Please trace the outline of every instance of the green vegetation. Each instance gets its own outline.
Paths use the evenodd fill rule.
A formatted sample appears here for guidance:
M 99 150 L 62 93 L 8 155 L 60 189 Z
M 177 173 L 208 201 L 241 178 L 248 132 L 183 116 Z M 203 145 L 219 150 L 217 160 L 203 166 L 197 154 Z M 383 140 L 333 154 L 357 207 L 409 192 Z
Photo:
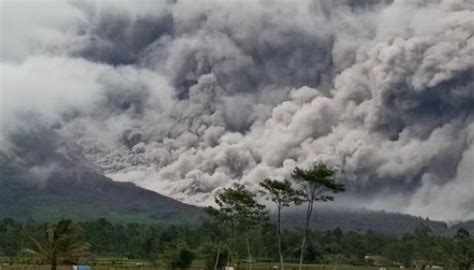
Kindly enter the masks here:
M 473 264 L 474 253 L 473 242 L 468 231 L 464 229 L 459 229 L 455 236 L 455 243 L 454 260 L 457 264 L 460 270 L 467 270 L 471 269 L 471 265 Z
M 319 164 L 307 170 L 304 170 L 296 167 L 293 172 L 292 177 L 299 186 L 298 194 L 300 194 L 300 200 L 307 204 L 304 232 L 302 240 L 302 244 L 300 250 L 300 263 L 299 270 L 301 269 L 303 263 L 305 248 L 306 250 L 306 240 L 308 236 L 310 223 L 312 216 L 315 201 L 331 201 L 335 198 L 326 194 L 331 193 L 337 193 L 345 191 L 344 185 L 336 182 L 334 178 L 336 171 L 324 164 Z
M 240 184 L 234 184 L 232 188 L 227 188 L 221 193 L 216 196 L 216 203 L 219 207 L 218 214 L 221 218 L 221 221 L 229 225 L 231 233 L 231 244 L 232 250 L 235 250 L 236 242 L 238 241 L 237 234 L 240 236 L 244 236 L 248 258 L 249 269 L 252 269 L 252 256 L 250 242 L 250 232 L 267 219 L 267 214 L 264 205 L 257 203 L 255 194 L 250 191 L 244 186 Z
M 378 234 L 371 231 L 362 232 L 344 231 L 338 228 L 333 230 L 312 230 L 309 225 L 316 202 L 333 201 L 332 193 L 343 192 L 345 187 L 335 180 L 335 171 L 325 165 L 319 164 L 307 170 L 296 168 L 290 180 L 263 180 L 261 186 L 265 192 L 264 196 L 276 204 L 279 213 L 281 209 L 302 203 L 306 204 L 306 215 L 298 217 L 304 220 L 304 227 L 282 227 L 278 215 L 276 221 L 270 220 L 266 207 L 258 202 L 259 193 L 255 193 L 238 183 L 216 194 L 216 208 L 208 207 L 201 223 L 172 225 L 168 223 L 112 222 L 104 218 L 74 223 L 69 220 L 63 220 L 56 224 L 37 223 L 30 220 L 18 221 L 7 218 L 0 221 L 0 253 L 3 270 L 29 269 L 29 265 L 41 263 L 48 264 L 54 270 L 57 265 L 82 262 L 94 265 L 96 269 L 132 268 L 145 269 L 186 269 L 190 267 L 212 270 L 231 264 L 239 269 L 272 269 L 279 264 L 281 269 L 369 269 L 374 266 L 397 267 L 401 266 L 426 268 L 435 264 L 446 268 L 466 270 L 471 268 L 474 260 L 474 242 L 468 230 L 459 228 L 455 237 L 441 236 L 434 234 L 429 222 L 421 223 L 413 232 L 398 236 Z
M 85 257 L 89 254 L 89 244 L 80 240 L 80 227 L 70 220 L 63 220 L 54 225 L 50 224 L 45 225 L 40 232 L 40 236 L 36 238 L 30 236 L 30 239 L 33 244 L 31 249 L 25 249 L 24 252 L 31 255 L 40 257 L 44 263 L 51 265 L 51 270 L 56 270 L 58 264 L 74 264 L 78 262 L 80 258 Z
M 286 179 L 283 181 L 274 180 L 270 179 L 264 179 L 260 184 L 264 189 L 267 194 L 267 198 L 268 198 L 276 204 L 277 210 L 277 227 L 278 249 L 280 260 L 280 269 L 284 270 L 284 257 L 282 251 L 282 239 L 281 216 L 281 212 L 284 207 L 289 207 L 293 204 L 298 205 L 302 203 L 299 192 L 294 189 L 291 182 Z
M 62 219 L 89 220 L 95 220 L 101 218 L 105 218 L 113 222 L 122 223 L 136 222 L 147 223 L 162 222 L 166 223 L 197 222 L 202 212 L 199 207 L 188 205 L 148 190 L 136 186 L 130 183 L 115 182 L 99 174 L 86 172 L 74 179 L 58 177 L 45 182 L 39 181 L 35 182 L 24 178 L 22 173 L 9 174 L 7 169 L 3 168 L 4 164 L 0 163 L 0 171 L 2 176 L 0 180 L 0 217 L 12 217 L 16 220 L 26 222 L 30 219 L 40 222 L 56 222 Z
M 462 237 L 442 237 L 431 234 L 421 235 L 415 232 L 398 237 L 376 234 L 369 231 L 365 233 L 345 232 L 337 229 L 328 231 L 317 231 L 309 230 L 304 259 L 305 264 L 339 265 L 339 269 L 367 269 L 365 268 L 350 268 L 341 265 L 368 266 L 374 264 L 371 260 L 366 260 L 365 256 L 379 256 L 387 259 L 382 263 L 388 266 L 395 266 L 402 264 L 408 267 L 415 261 L 422 261 L 455 269 L 466 261 L 472 262 L 474 246 L 472 236 L 468 237 L 463 231 Z M 201 226 L 177 225 L 147 224 L 130 223 L 126 224 L 111 223 L 104 219 L 77 223 L 82 227 L 81 239 L 89 243 L 94 255 L 80 260 L 94 265 L 125 266 L 134 267 L 140 262 L 150 267 L 165 267 L 168 251 L 181 247 L 185 247 L 193 251 L 196 258 L 192 265 L 208 269 L 214 269 L 217 247 L 214 241 L 215 235 L 204 221 Z M 24 257 L 23 248 L 34 247 L 28 235 L 39 236 L 44 228 L 45 224 L 27 223 L 18 223 L 10 219 L 2 219 L 0 223 L 0 255 L 3 263 L 26 264 L 34 264 L 38 262 L 35 258 Z M 276 236 L 276 226 L 258 225 L 249 232 L 249 242 L 254 261 L 253 268 L 258 269 L 265 267 L 271 268 L 279 262 L 278 243 Z M 304 232 L 299 229 L 282 229 L 283 254 L 287 262 L 285 268 L 298 268 L 300 241 Z M 245 240 L 237 236 L 234 249 L 235 254 L 247 254 L 247 249 Z M 247 259 L 238 255 L 229 262 L 245 268 L 247 264 Z M 227 248 L 222 244 L 219 267 L 227 263 Z M 311 269 L 323 269 L 322 266 L 312 266 Z M 23 266 L 16 269 L 29 269 Z
M 180 245 L 181 246 L 170 246 L 163 252 L 162 257 L 163 267 L 170 269 L 186 269 L 191 267 L 192 263 L 195 258 L 195 254 L 189 247 Z

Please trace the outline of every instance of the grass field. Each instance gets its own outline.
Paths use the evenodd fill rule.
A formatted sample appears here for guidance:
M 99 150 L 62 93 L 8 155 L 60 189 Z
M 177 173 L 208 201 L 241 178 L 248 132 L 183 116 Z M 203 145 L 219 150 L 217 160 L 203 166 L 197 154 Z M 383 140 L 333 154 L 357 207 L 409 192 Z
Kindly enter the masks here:
M 167 269 L 158 265 L 152 265 L 151 263 L 139 260 L 123 260 L 108 258 L 98 258 L 88 264 L 92 265 L 92 270 L 126 270 L 130 269 L 145 270 L 156 270 Z M 366 266 L 338 265 L 309 264 L 305 264 L 303 267 L 304 270 L 378 270 L 380 267 Z M 20 263 L 20 262 L 10 265 L 9 266 L 5 259 L 0 259 L 0 261 L 4 261 L 0 265 L 0 270 L 50 270 L 49 266 L 45 265 L 36 265 Z M 252 270 L 274 270 L 278 269 L 279 263 L 277 262 L 257 262 L 252 264 Z M 190 270 L 194 270 L 205 269 L 203 261 L 196 260 L 193 264 Z M 289 263 L 284 265 L 286 270 L 298 270 L 298 264 Z M 60 266 L 57 270 L 72 270 L 72 266 Z M 235 270 L 246 270 L 247 268 L 246 264 L 242 264 Z M 386 267 L 385 270 L 394 270 L 399 268 L 393 267 Z
M 341 265 L 304 265 L 303 269 L 308 270 L 378 270 L 378 267 L 359 266 Z M 92 270 L 126 270 L 130 269 L 145 270 L 156 270 L 167 269 L 162 267 L 156 266 L 156 267 L 148 265 L 141 266 L 131 265 L 111 266 L 113 265 L 101 265 L 97 266 L 92 266 Z M 0 266 L 0 270 L 48 270 L 51 268 L 45 265 L 41 266 L 37 265 L 16 265 L 8 266 L 2 265 L 4 266 Z M 266 266 L 252 267 L 252 270 L 267 270 L 274 269 L 271 265 Z M 72 266 L 60 266 L 57 270 L 72 270 Z M 292 270 L 296 270 L 299 268 L 296 266 L 289 266 L 284 269 Z M 194 270 L 205 269 L 200 267 L 193 267 L 189 270 Z M 244 266 L 235 269 L 238 270 L 243 270 L 248 269 Z M 399 268 L 384 268 L 390 270 L 394 270 Z

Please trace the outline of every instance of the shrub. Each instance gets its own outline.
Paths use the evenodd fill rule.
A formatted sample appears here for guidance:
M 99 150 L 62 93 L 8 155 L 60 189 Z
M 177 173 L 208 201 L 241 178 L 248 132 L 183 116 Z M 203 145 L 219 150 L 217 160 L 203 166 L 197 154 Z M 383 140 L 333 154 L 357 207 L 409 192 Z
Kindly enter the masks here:
M 195 255 L 193 251 L 187 247 L 185 246 L 179 246 L 177 247 L 169 247 L 167 248 L 162 256 L 165 267 L 172 269 L 185 269 L 190 267 L 195 257 Z

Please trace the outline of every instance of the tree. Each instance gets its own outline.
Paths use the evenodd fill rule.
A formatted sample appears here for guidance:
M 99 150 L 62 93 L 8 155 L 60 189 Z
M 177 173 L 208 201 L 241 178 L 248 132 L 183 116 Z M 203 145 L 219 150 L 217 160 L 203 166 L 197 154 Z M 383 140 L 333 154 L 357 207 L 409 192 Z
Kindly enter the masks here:
M 194 252 L 189 248 L 185 246 L 179 246 L 177 247 L 169 246 L 162 255 L 163 261 L 166 265 L 167 268 L 172 269 L 186 269 L 190 267 L 195 257 Z
M 282 181 L 275 180 L 269 179 L 264 179 L 260 184 L 264 189 L 267 194 L 268 198 L 276 204 L 277 208 L 277 227 L 278 245 L 278 249 L 280 260 L 281 269 L 284 269 L 284 260 L 282 250 L 282 244 L 281 221 L 281 211 L 284 207 L 288 207 L 292 204 L 300 204 L 301 202 L 297 192 L 292 186 L 291 182 L 286 179 Z
M 152 265 L 156 265 L 157 263 L 159 249 L 158 236 L 158 232 L 156 228 L 150 226 L 149 230 L 150 230 L 149 234 L 145 239 L 142 244 L 143 246 L 143 252 L 144 256 Z
M 217 270 L 221 261 L 220 257 L 221 255 L 221 247 L 225 232 L 224 228 L 227 216 L 227 213 L 218 210 L 211 206 L 210 206 L 205 209 L 206 214 L 210 217 L 210 220 L 205 220 L 204 225 L 207 230 L 212 230 L 211 234 L 211 240 L 216 243 L 215 246 L 217 247 L 215 257 L 212 261 L 214 262 L 214 270 Z
M 216 203 L 219 207 L 220 214 L 226 219 L 230 221 L 232 232 L 232 239 L 235 239 L 235 229 L 243 234 L 244 233 L 247 250 L 250 270 L 252 266 L 252 260 L 248 231 L 266 219 L 267 219 L 267 213 L 264 205 L 260 204 L 256 201 L 256 194 L 250 191 L 243 185 L 236 183 L 230 188 L 226 188 L 216 196 Z
M 421 269 L 425 269 L 429 265 L 433 265 L 433 252 L 435 245 L 433 233 L 430 227 L 423 223 L 420 223 L 415 229 L 414 233 L 415 249 L 415 254 L 416 264 L 420 265 Z
M 89 251 L 90 247 L 88 243 L 80 241 L 80 237 L 81 227 L 68 219 L 66 220 L 62 220 L 56 224 L 49 224 L 45 225 L 40 237 L 36 239 L 32 237 L 29 237 L 33 243 L 33 247 L 30 249 L 26 249 L 25 252 L 29 254 L 38 256 L 51 266 L 51 270 L 56 270 L 59 263 L 75 263 L 81 258 L 89 255 Z
M 342 184 L 335 181 L 335 177 L 336 171 L 323 163 L 320 163 L 309 169 L 305 170 L 296 167 L 292 173 L 292 177 L 299 186 L 300 199 L 307 204 L 305 227 L 301 246 L 299 268 L 301 270 L 304 256 L 304 251 L 314 204 L 315 201 L 333 201 L 334 197 L 326 194 L 331 193 L 345 192 L 345 186 Z
M 0 223 L 0 254 L 12 257 L 16 255 L 19 249 L 20 245 L 20 239 L 21 233 L 24 228 L 21 224 L 17 223 L 11 218 L 4 218 Z
M 406 267 L 410 267 L 412 265 L 414 257 L 415 245 L 412 235 L 406 234 L 404 236 L 396 240 L 388 241 L 385 243 L 384 254 L 393 261 L 397 262 Z
M 469 232 L 461 227 L 457 232 L 455 236 L 456 245 L 454 254 L 454 258 L 456 263 L 460 270 L 467 270 L 471 269 L 471 266 L 474 261 L 474 243 L 470 236 Z
M 204 258 L 205 262 L 206 269 L 211 270 L 219 269 L 223 268 L 226 264 L 228 259 L 229 253 L 229 251 L 226 246 L 221 246 L 220 244 L 212 243 L 204 243 L 200 248 L 200 253 L 202 258 Z

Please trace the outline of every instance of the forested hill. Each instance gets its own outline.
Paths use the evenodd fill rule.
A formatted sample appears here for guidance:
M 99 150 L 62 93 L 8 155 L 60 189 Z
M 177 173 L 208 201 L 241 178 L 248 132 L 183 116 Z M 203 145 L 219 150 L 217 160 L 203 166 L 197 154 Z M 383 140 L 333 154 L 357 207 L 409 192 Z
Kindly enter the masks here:
M 47 221 L 55 221 L 62 218 L 70 218 L 76 220 L 89 220 L 105 218 L 113 222 L 159 222 L 170 223 L 195 222 L 199 220 L 198 216 L 202 213 L 201 208 L 183 203 L 151 191 L 136 186 L 130 183 L 115 182 L 86 165 L 61 154 L 47 156 L 48 164 L 39 163 L 39 156 L 23 158 L 20 161 L 13 156 L 8 156 L 0 152 L 0 217 L 10 217 L 19 221 L 32 220 L 40 222 Z M 33 160 L 33 164 L 24 161 Z
M 447 223 L 440 221 L 434 221 L 410 215 L 395 213 L 390 213 L 383 211 L 357 210 L 345 210 L 323 209 L 315 212 L 312 221 L 313 229 L 326 230 L 339 228 L 345 231 L 366 232 L 370 230 L 378 233 L 395 235 L 399 235 L 410 232 L 413 232 L 415 228 L 421 224 L 429 226 L 433 233 L 440 235 L 453 234 L 453 230 L 448 227 Z M 286 226 L 304 226 L 304 210 L 287 213 L 284 216 L 284 222 Z
M 474 220 L 469 220 L 471 221 L 461 222 L 456 224 L 451 227 L 454 229 L 456 229 L 463 228 L 471 232 L 471 234 L 474 234 Z
M 71 218 L 75 220 L 92 220 L 104 217 L 113 222 L 139 222 L 144 223 L 153 222 L 176 223 L 198 221 L 201 209 L 197 207 L 184 204 L 172 199 L 136 186 L 134 184 L 113 182 L 109 179 L 99 175 L 88 175 L 86 183 L 75 182 L 63 182 L 59 179 L 54 179 L 39 187 L 34 185 L 9 179 L 1 179 L 0 184 L 0 217 L 10 217 L 16 220 L 55 221 L 64 218 Z

